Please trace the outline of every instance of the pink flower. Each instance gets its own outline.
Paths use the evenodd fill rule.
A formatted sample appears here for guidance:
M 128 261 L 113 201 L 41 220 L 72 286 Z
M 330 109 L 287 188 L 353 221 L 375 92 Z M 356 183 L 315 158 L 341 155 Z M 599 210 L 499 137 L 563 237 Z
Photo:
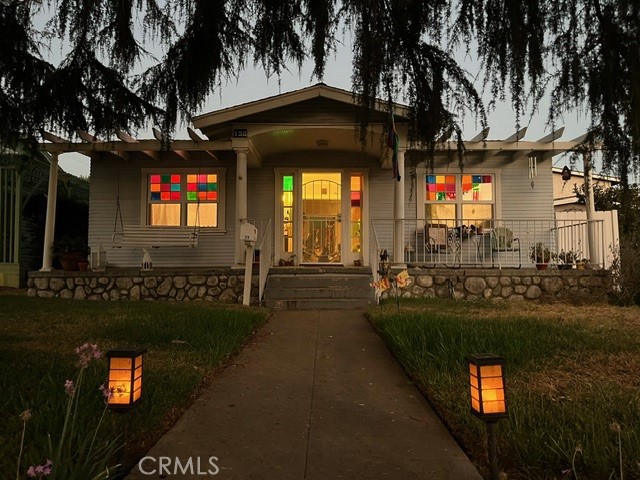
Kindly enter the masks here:
M 92 359 L 98 359 L 102 357 L 102 354 L 98 348 L 96 344 L 85 343 L 74 350 L 79 355 L 79 367 L 86 368 Z
M 71 380 L 67 379 L 64 384 L 64 387 L 67 394 L 72 398 L 75 392 L 75 386 L 73 380 Z
M 50 475 L 52 471 L 53 462 L 49 459 L 42 465 L 32 466 L 31 465 L 27 471 L 27 475 L 32 478 L 41 478 Z

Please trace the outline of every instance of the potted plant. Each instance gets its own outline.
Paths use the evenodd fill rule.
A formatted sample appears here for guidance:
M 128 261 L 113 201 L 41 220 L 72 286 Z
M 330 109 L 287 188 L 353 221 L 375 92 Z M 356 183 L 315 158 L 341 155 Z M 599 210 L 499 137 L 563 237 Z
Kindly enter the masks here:
M 578 253 L 571 250 L 567 251 L 562 250 L 559 254 L 555 257 L 559 263 L 558 265 L 558 269 L 565 270 L 571 269 L 575 266 L 573 265 L 578 263 L 578 259 L 579 257 Z
M 530 247 L 530 257 L 532 261 L 536 264 L 536 268 L 540 270 L 546 270 L 549 262 L 551 259 L 551 253 L 548 247 L 542 242 L 538 242 Z
M 64 235 L 54 241 L 52 251 L 53 254 L 58 257 L 63 270 L 68 271 L 74 271 L 79 269 L 79 263 L 84 263 L 85 269 L 88 264 L 87 259 L 89 252 L 89 248 L 86 239 L 79 236 L 68 235 Z
M 584 270 L 589 268 L 590 264 L 589 260 L 585 258 L 582 259 L 576 262 L 576 268 L 580 270 Z

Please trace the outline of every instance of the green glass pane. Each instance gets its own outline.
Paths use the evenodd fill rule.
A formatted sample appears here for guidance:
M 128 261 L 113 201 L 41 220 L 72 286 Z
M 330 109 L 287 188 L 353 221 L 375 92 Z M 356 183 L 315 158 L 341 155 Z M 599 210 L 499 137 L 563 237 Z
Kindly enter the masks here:
M 217 183 L 208 183 L 207 188 L 208 191 L 217 191 Z
M 293 176 L 283 176 L 283 191 L 293 191 Z
M 187 200 L 190 201 L 196 201 L 197 199 L 197 193 L 195 192 L 187 192 Z
M 171 191 L 174 192 L 180 192 L 181 188 L 181 185 L 179 184 L 171 184 Z
M 171 175 L 167 174 L 168 175 L 161 175 L 161 179 L 162 183 L 170 183 L 171 181 Z

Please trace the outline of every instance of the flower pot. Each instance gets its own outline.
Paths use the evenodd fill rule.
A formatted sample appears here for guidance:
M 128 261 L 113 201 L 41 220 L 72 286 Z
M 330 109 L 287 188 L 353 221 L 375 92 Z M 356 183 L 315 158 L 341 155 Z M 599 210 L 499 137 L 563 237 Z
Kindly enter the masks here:
M 79 267 L 78 266 L 78 262 L 82 260 L 81 254 L 75 253 L 62 253 L 58 255 L 61 266 L 64 271 L 77 271 Z
M 535 265 L 538 270 L 547 270 L 548 266 L 548 264 L 546 263 L 539 263 Z
M 85 260 L 82 260 L 77 263 L 79 271 L 87 271 L 88 269 L 89 262 Z

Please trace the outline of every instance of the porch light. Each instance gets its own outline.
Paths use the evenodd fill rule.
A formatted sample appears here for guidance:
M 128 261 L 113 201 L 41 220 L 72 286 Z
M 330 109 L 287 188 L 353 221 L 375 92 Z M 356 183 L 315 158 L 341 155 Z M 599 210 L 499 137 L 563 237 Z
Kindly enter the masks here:
M 565 165 L 562 170 L 561 175 L 562 180 L 566 182 L 570 180 L 571 176 L 571 172 L 569 168 Z
M 108 361 L 108 387 L 110 394 L 108 400 L 108 404 L 111 410 L 116 411 L 127 411 L 134 407 L 141 399 L 143 374 L 143 355 L 147 349 L 137 348 L 131 349 L 121 349 L 109 351 L 106 354 Z
M 106 258 L 106 252 L 101 244 L 94 248 L 91 248 L 90 259 L 91 270 L 93 271 L 102 272 L 106 270 L 107 263 Z
M 491 480 L 498 480 L 499 476 L 495 430 L 495 424 L 501 418 L 507 417 L 504 377 L 504 358 L 491 354 L 481 354 L 479 355 L 470 355 L 466 357 L 468 363 L 471 407 L 472 413 L 486 422 L 488 437 L 488 454 Z

